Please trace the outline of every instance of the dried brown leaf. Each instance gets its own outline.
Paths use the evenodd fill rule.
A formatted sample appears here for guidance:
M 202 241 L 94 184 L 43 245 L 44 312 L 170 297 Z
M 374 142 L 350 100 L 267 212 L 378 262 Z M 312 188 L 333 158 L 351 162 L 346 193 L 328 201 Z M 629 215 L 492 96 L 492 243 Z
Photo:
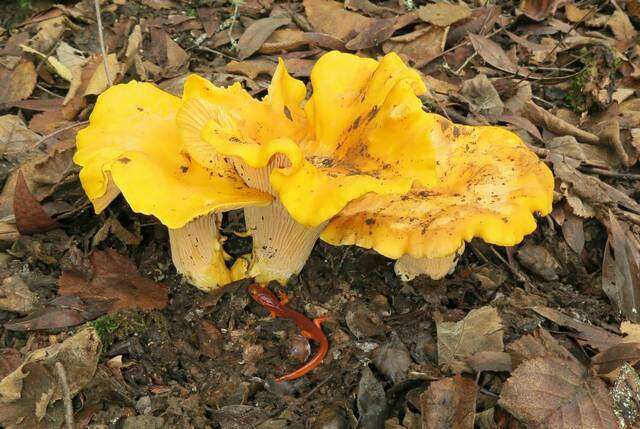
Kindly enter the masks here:
M 442 2 L 431 4 L 423 6 L 418 9 L 418 16 L 424 21 L 437 26 L 446 27 L 471 16 L 471 10 L 464 4 L 453 4 Z
M 14 275 L 4 279 L 0 285 L 0 309 L 21 314 L 26 314 L 34 310 L 35 306 L 39 299 L 37 295 L 31 291 L 26 283 L 18 276 Z
M 104 251 L 96 251 L 91 255 L 90 259 L 94 269 L 94 275 L 89 281 L 81 275 L 71 272 L 64 272 L 59 281 L 59 287 L 58 294 L 63 295 L 76 295 L 82 297 L 97 297 L 115 300 L 110 311 L 115 312 L 123 309 L 136 308 L 145 311 L 164 308 L 167 304 L 168 292 L 166 286 L 159 284 L 140 276 L 134 263 L 127 258 L 119 254 L 111 248 Z
M 258 60 L 231 61 L 225 67 L 226 72 L 240 74 L 248 77 L 251 79 L 256 79 L 259 75 L 264 74 L 272 77 L 277 65 L 273 61 L 256 59 Z
M 543 328 L 539 328 L 532 333 L 524 335 L 508 345 L 506 350 L 511 354 L 514 368 L 524 361 L 540 357 L 550 356 L 570 360 L 575 359 L 572 354 Z
M 504 105 L 496 89 L 486 75 L 481 73 L 470 79 L 463 82 L 461 89 L 461 93 L 468 101 L 473 112 L 480 115 L 498 116 L 502 114 L 504 109 Z
M 580 141 L 593 144 L 597 144 L 600 140 L 598 136 L 582 129 L 563 120 L 537 105 L 532 101 L 528 101 L 524 106 L 522 114 L 536 125 L 544 128 L 560 136 L 567 135 L 571 135 Z
M 584 223 L 583 219 L 573 214 L 569 214 L 562 226 L 563 235 L 570 248 L 579 255 L 583 251 L 585 243 L 585 235 L 583 223 Z
M 586 18 L 591 12 L 591 9 L 584 9 L 577 7 L 574 3 L 569 3 L 565 5 L 565 11 L 567 18 L 571 23 L 575 23 L 580 22 Z
M 609 236 L 605 249 L 605 254 L 603 262 L 602 285 L 603 289 L 609 298 L 616 306 L 626 319 L 636 323 L 640 322 L 640 266 L 637 256 L 640 251 L 638 247 L 638 242 L 631 237 L 631 233 L 627 227 L 623 227 L 615 216 L 609 210 L 609 221 L 607 227 Z
M 306 36 L 305 38 L 305 33 L 297 29 L 284 28 L 276 30 L 269 36 L 259 49 L 259 52 L 265 54 L 272 54 L 294 50 L 310 44 Z
M 48 231 L 57 227 L 58 223 L 51 218 L 44 210 L 38 201 L 33 195 L 26 184 L 22 170 L 19 170 L 15 187 L 13 202 L 13 210 L 18 231 L 22 234 L 30 234 Z
M 451 368 L 453 372 L 458 373 L 472 370 L 465 361 L 469 357 L 480 351 L 493 351 L 500 352 L 504 350 L 503 337 L 503 329 L 500 317 L 496 309 L 488 305 L 469 312 L 464 319 L 458 322 L 441 322 L 437 323 L 438 364 Z
M 417 68 L 423 67 L 443 53 L 447 37 L 448 28 L 432 26 L 426 29 L 419 30 L 404 36 L 405 41 L 391 39 L 383 44 L 383 51 L 386 53 L 394 51 L 413 66 Z
M 510 73 L 516 73 L 518 69 L 517 66 L 500 46 L 495 42 L 486 37 L 473 34 L 469 34 L 469 38 L 477 53 L 485 62 L 500 70 Z
M 571 328 L 578 332 L 572 335 L 583 343 L 585 343 L 598 350 L 605 350 L 610 347 L 621 342 L 621 338 L 601 328 L 584 323 L 574 319 L 556 310 L 546 307 L 537 306 L 532 308 L 535 312 L 559 325 Z
M 271 35 L 276 29 L 289 24 L 291 20 L 290 16 L 279 15 L 261 19 L 254 21 L 245 31 L 238 41 L 238 58 L 244 60 L 259 50 L 263 44 Z
M 640 342 L 624 342 L 613 346 L 606 350 L 599 353 L 591 358 L 591 363 L 596 369 L 598 375 L 606 375 L 611 373 L 621 367 L 624 363 L 628 363 L 631 365 L 635 365 L 640 359 Z
M 305 8 L 307 19 L 315 31 L 328 34 L 337 38 L 343 41 L 347 41 L 354 37 L 365 25 L 372 21 L 372 19 L 344 9 L 341 3 L 329 0 L 304 0 L 303 3 Z
M 500 396 L 499 404 L 527 426 L 567 429 L 584 427 L 584 422 L 588 422 L 588 427 L 595 429 L 608 429 L 617 427 L 611 401 L 604 383 L 599 379 L 591 376 L 586 368 L 574 360 L 567 360 L 555 357 L 542 357 L 526 361 L 519 366 L 503 386 Z
M 550 16 L 554 14 L 560 2 L 559 0 L 522 0 L 519 7 L 523 14 L 532 19 L 536 21 L 541 21 Z
M 95 69 L 93 74 L 88 82 L 87 87 L 84 92 L 84 95 L 99 95 L 107 89 L 109 85 L 104 66 L 104 60 L 100 60 L 100 64 Z M 111 80 L 111 82 L 114 82 L 120 72 L 120 64 L 118 61 L 116 54 L 109 54 L 107 58 L 107 63 Z
M 345 47 L 350 50 L 358 50 L 365 49 L 377 46 L 387 40 L 396 30 L 395 24 L 396 20 L 393 18 L 386 18 L 384 19 L 376 19 L 363 26 L 360 30 L 357 36 L 350 40 L 345 45 Z
M 37 78 L 35 67 L 29 60 L 22 60 L 15 68 L 11 69 L 0 67 L 0 104 L 11 103 L 28 98 L 34 90 L 36 84 Z
M 486 351 L 482 351 L 470 356 L 467 360 L 467 362 L 472 369 L 477 373 L 486 371 L 501 372 L 511 372 L 512 368 L 512 359 L 510 354 L 505 352 Z
M 607 25 L 611 28 L 616 40 L 626 45 L 634 42 L 638 34 L 626 13 L 620 9 L 616 9 L 616 10 L 607 21 Z
M 423 422 L 423 428 L 428 429 L 474 429 L 476 401 L 478 386 L 471 380 L 458 375 L 430 383 L 429 389 L 420 396 Z

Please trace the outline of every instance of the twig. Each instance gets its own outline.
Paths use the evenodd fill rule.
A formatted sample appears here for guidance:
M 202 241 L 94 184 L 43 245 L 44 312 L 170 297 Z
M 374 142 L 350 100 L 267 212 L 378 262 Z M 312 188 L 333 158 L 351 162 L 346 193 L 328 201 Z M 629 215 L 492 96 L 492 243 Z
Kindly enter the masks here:
M 36 87 L 46 93 L 57 98 L 63 98 L 65 97 L 52 91 L 39 84 L 36 84 Z
M 232 35 L 234 25 L 236 21 L 240 3 L 239 1 L 233 1 L 234 7 L 233 15 L 232 15 L 230 24 L 228 30 L 228 35 L 231 47 L 234 49 L 236 48 L 237 42 L 233 37 L 233 33 Z
M 65 420 L 67 429 L 74 429 L 74 424 L 73 411 L 70 392 L 65 369 L 62 363 L 58 361 L 55 365 L 59 380 L 62 392 L 62 396 L 65 412 Z
M 53 132 L 42 137 L 32 148 L 33 149 L 37 148 L 38 146 L 47 140 L 63 132 L 74 128 L 80 126 L 85 125 L 89 123 L 89 121 L 81 121 L 59 129 L 54 131 Z
M 99 0 L 94 0 L 95 9 L 97 21 L 98 29 L 98 36 L 100 44 L 101 52 L 103 59 L 104 68 L 108 85 L 110 87 L 113 85 L 109 71 L 108 60 L 106 51 L 105 47 L 103 30 Z
M 591 173 L 606 177 L 619 178 L 623 179 L 636 180 L 640 180 L 640 174 L 630 173 L 624 173 L 606 170 L 598 168 L 592 167 L 588 167 L 584 166 L 577 169 L 584 172 Z

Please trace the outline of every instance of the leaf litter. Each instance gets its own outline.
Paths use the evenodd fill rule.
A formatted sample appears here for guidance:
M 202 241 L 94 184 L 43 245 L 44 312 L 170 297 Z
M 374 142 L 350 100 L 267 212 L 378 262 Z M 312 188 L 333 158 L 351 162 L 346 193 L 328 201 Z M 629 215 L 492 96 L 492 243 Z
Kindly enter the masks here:
M 640 333 L 637 316 L 640 248 L 640 97 L 639 5 L 637 1 L 410 2 L 306 0 L 283 4 L 267 0 L 236 2 L 145 0 L 100 2 L 109 77 L 104 68 L 93 1 L 85 0 L 53 5 L 46 2 L 5 2 L 0 5 L 0 253 L 1 390 L 9 405 L 0 409 L 3 425 L 60 426 L 65 418 L 56 361 L 67 371 L 76 423 L 130 427 L 298 427 L 440 427 L 579 427 L 581 420 L 602 428 L 639 425 L 638 376 Z M 259 324 L 260 312 L 245 295 L 242 282 L 210 296 L 183 282 L 171 267 L 166 231 L 152 218 L 134 214 L 119 198 L 97 217 L 83 194 L 72 159 L 75 135 L 89 116 L 97 96 L 110 85 L 135 79 L 153 82 L 179 96 L 187 73 L 196 72 L 223 86 L 240 81 L 254 96 L 263 96 L 280 57 L 293 75 L 306 79 L 317 58 L 332 48 L 375 58 L 392 50 L 421 72 L 430 93 L 423 98 L 424 108 L 465 124 L 511 127 L 555 171 L 556 183 L 554 210 L 518 248 L 502 249 L 473 242 L 454 273 L 438 282 L 419 277 L 408 283 L 398 281 L 388 260 L 360 248 L 334 249 L 319 242 L 298 280 L 287 287 L 295 305 L 327 310 L 332 320 L 324 326 L 332 346 L 321 367 L 297 383 L 277 387 L 269 380 L 297 362 L 287 349 L 296 334 L 282 319 Z M 235 257 L 250 251 L 246 239 L 230 235 L 224 249 Z M 243 220 L 234 212 L 225 215 L 222 228 L 231 230 Z M 85 353 L 72 358 L 63 351 L 72 346 Z

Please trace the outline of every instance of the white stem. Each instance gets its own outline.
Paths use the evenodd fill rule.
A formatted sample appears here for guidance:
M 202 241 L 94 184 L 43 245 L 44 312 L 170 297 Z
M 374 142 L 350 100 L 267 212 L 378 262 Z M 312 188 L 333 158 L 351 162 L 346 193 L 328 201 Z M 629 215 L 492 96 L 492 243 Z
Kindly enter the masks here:
M 202 290 L 209 291 L 232 282 L 231 274 L 225 263 L 225 254 L 216 221 L 216 213 L 199 217 L 191 221 L 181 228 L 175 229 L 169 229 L 169 234 L 172 258 L 177 271 L 184 276 L 191 283 Z
M 253 237 L 253 247 L 252 264 L 249 270 L 249 275 L 255 277 L 257 281 L 264 282 L 275 280 L 283 284 L 292 276 L 297 275 L 301 271 L 326 223 L 314 227 L 310 227 L 299 223 L 292 218 L 277 196 L 269 181 L 269 174 L 275 168 L 288 167 L 289 161 L 284 155 L 275 155 L 267 168 L 253 168 L 248 166 L 241 160 L 235 159 L 234 164 L 239 174 L 248 186 L 267 192 L 274 196 L 274 202 L 267 207 L 245 207 L 244 211 L 247 230 Z
M 415 258 L 407 254 L 399 258 L 394 265 L 394 270 L 402 281 L 409 281 L 420 275 L 424 274 L 435 280 L 441 279 L 452 272 L 456 266 L 460 256 L 464 251 L 465 246 L 464 244 L 454 253 L 445 257 L 435 258 Z

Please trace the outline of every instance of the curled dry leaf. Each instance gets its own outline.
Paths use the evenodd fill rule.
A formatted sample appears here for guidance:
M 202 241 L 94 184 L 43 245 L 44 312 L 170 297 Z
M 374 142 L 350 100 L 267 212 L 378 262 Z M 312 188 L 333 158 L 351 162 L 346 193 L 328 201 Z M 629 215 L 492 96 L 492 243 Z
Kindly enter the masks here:
M 376 349 L 373 354 L 373 362 L 382 374 L 383 374 L 395 384 L 406 379 L 407 372 L 412 362 L 409 352 L 397 334 L 394 332 L 389 340 Z
M 307 19 L 315 31 L 328 34 L 337 38 L 343 41 L 347 41 L 354 37 L 364 26 L 372 21 L 372 19 L 344 9 L 341 3 L 329 0 L 304 0 L 303 3 L 305 8 Z
M 472 380 L 457 375 L 432 382 L 427 391 L 420 396 L 422 415 L 423 428 L 428 429 L 472 429 L 474 426 L 476 402 L 478 387 Z
M 539 328 L 531 334 L 526 334 L 509 344 L 506 348 L 512 357 L 514 367 L 517 367 L 521 362 L 535 358 L 549 356 L 561 358 L 567 360 L 575 359 L 572 354 L 543 328 Z
M 626 363 L 634 366 L 640 359 L 640 343 L 636 342 L 625 342 L 615 345 L 604 351 L 599 353 L 591 358 L 591 364 L 596 370 L 598 375 L 609 375 Z
M 58 223 L 51 218 L 44 210 L 38 201 L 33 195 L 27 186 L 22 170 L 19 170 L 15 187 L 13 202 L 13 208 L 17 229 L 22 234 L 30 234 L 48 231 L 57 227 Z
M 259 75 L 264 74 L 272 77 L 277 65 L 274 62 L 267 60 L 256 59 L 258 60 L 231 61 L 226 65 L 225 70 L 229 73 L 236 73 L 244 75 L 252 79 L 256 79 Z
M 554 14 L 560 2 L 559 0 L 522 0 L 519 7 L 520 11 L 525 15 L 530 18 L 536 21 L 541 21 L 550 16 Z
M 420 19 L 431 24 L 442 27 L 449 26 L 459 21 L 471 17 L 471 10 L 464 4 L 453 4 L 442 2 L 431 4 L 423 6 L 418 9 L 418 15 Z
M 400 39 L 392 38 L 383 44 L 384 53 L 395 52 L 416 68 L 421 68 L 439 56 L 443 52 L 447 37 L 448 32 L 448 28 L 433 26 L 428 28 L 415 31 L 404 36 Z
M 64 419 L 62 399 L 63 395 L 55 367 L 56 363 L 61 363 L 66 373 L 69 392 L 72 398 L 90 382 L 95 373 L 102 345 L 94 328 L 85 328 L 61 343 L 37 350 L 29 355 L 23 364 L 0 381 L 0 401 L 4 404 L 0 408 L 0 423 L 7 429 L 46 427 L 60 427 Z
M 21 314 L 26 314 L 32 311 L 39 299 L 37 295 L 31 291 L 26 283 L 19 276 L 15 275 L 4 279 L 0 285 L 0 309 Z
M 602 286 L 604 291 L 626 319 L 636 323 L 640 321 L 640 244 L 627 227 L 623 227 L 616 217 L 609 210 L 609 221 L 607 227 L 609 237 L 606 244 L 603 262 L 602 275 Z
M 437 332 L 438 364 L 448 366 L 453 372 L 458 373 L 472 370 L 465 360 L 479 351 L 491 351 L 500 352 L 504 350 L 503 337 L 503 329 L 500 317 L 496 309 L 488 305 L 469 312 L 464 319 L 458 322 L 437 322 Z
M 586 368 L 575 360 L 567 360 L 556 357 L 541 357 L 526 361 L 518 367 L 504 385 L 500 397 L 499 404 L 524 424 L 535 427 L 551 427 L 565 429 L 584 427 L 583 423 L 588 422 L 589 427 L 595 429 L 609 429 L 617 426 L 610 398 L 604 383 L 599 379 L 591 376 Z
M 600 140 L 598 136 L 582 129 L 569 123 L 538 106 L 532 101 L 528 101 L 524 106 L 522 114 L 536 125 L 544 128 L 559 136 L 568 135 L 572 135 L 578 140 L 587 143 L 596 144 Z
M 79 274 L 71 272 L 64 272 L 59 281 L 59 295 L 71 295 L 90 298 L 103 298 L 115 300 L 109 312 L 114 312 L 124 309 L 135 308 L 146 311 L 163 308 L 167 305 L 168 295 L 167 287 L 140 276 L 134 263 L 124 256 L 120 255 L 112 248 L 105 251 L 96 251 L 91 255 L 90 259 L 94 269 L 94 276 L 88 280 Z
M 357 407 L 360 418 L 357 425 L 364 428 L 371 427 L 383 427 L 387 409 L 387 401 L 384 388 L 369 368 L 366 365 L 362 370 L 360 380 L 358 386 Z

